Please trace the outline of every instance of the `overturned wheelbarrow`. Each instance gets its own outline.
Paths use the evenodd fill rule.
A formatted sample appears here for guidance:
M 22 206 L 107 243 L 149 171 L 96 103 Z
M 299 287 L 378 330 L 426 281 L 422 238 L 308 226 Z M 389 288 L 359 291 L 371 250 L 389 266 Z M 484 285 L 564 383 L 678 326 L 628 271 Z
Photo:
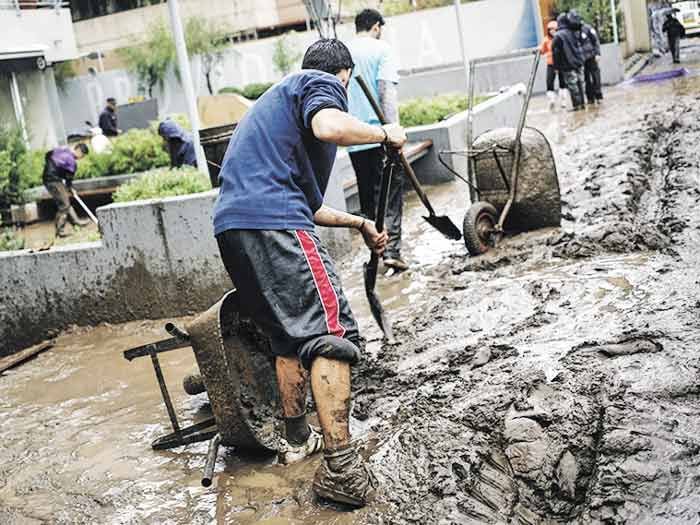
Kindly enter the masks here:
M 560 190 L 555 162 L 551 147 L 545 136 L 537 129 L 524 127 L 541 53 L 537 50 L 513 53 L 470 61 L 468 108 L 472 107 L 474 92 L 474 73 L 476 65 L 534 55 L 530 76 L 519 119 L 516 128 L 497 128 L 484 133 L 472 141 L 472 117 L 470 108 L 467 129 L 467 139 L 468 149 L 464 151 L 444 151 L 440 154 L 462 155 L 467 157 L 467 173 L 466 177 L 454 171 L 439 157 L 444 166 L 469 185 L 471 205 L 464 218 L 463 227 L 464 242 L 470 255 L 480 255 L 494 248 L 505 232 L 521 232 L 547 227 L 559 227 L 561 220 L 561 207 Z
M 155 440 L 151 447 L 157 450 L 167 449 L 191 443 L 210 440 L 202 483 L 205 487 L 211 485 L 219 445 L 231 447 L 248 455 L 269 456 L 278 452 L 280 414 L 274 362 L 267 338 L 261 334 L 252 322 L 239 315 L 239 297 L 235 290 L 228 293 L 217 303 L 189 323 L 184 331 L 169 323 L 165 327 L 172 338 L 124 351 L 124 356 L 127 360 L 150 355 L 173 432 Z M 180 427 L 163 375 L 157 354 L 185 347 L 192 347 L 201 375 L 201 379 L 208 395 L 214 417 L 186 428 Z

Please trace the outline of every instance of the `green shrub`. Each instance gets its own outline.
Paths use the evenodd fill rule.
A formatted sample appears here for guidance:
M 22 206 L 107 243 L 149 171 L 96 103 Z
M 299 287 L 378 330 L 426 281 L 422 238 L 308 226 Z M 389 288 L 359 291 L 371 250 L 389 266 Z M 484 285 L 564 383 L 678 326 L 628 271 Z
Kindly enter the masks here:
M 123 134 L 116 137 L 112 140 L 112 151 L 108 153 L 91 153 L 79 161 L 75 179 L 87 179 L 105 176 L 135 173 L 169 165 L 170 160 L 168 154 L 163 147 L 163 140 L 158 134 L 150 129 L 132 129 Z
M 20 250 L 24 248 L 24 239 L 16 235 L 14 231 L 10 228 L 0 228 L 0 251 L 7 251 Z
M 407 127 L 437 123 L 454 114 L 463 111 L 467 110 L 467 97 L 462 95 L 453 94 L 449 95 L 441 95 L 431 98 L 419 98 L 410 100 L 401 104 L 399 109 L 401 126 Z M 474 102 L 474 106 L 485 100 L 487 97 L 475 97 Z
M 219 90 L 219 94 L 233 93 L 241 95 L 251 100 L 256 100 L 262 96 L 274 83 L 254 83 L 246 85 L 244 88 L 232 87 L 226 87 Z
M 202 192 L 211 189 L 210 181 L 207 176 L 191 167 L 187 166 L 176 169 L 156 169 L 130 182 L 119 187 L 112 197 L 115 202 L 124 202 L 183 195 Z
M 22 170 L 27 152 L 20 129 L 0 126 L 0 208 L 7 209 L 13 204 L 21 202 L 22 196 Z

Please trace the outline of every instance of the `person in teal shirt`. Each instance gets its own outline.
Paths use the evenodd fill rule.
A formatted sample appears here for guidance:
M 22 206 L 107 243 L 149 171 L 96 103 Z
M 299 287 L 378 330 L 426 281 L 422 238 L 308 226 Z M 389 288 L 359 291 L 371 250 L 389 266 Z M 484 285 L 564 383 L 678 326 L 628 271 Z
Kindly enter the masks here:
M 378 11 L 366 8 L 355 16 L 356 36 L 348 45 L 354 62 L 353 77 L 361 75 L 378 101 L 389 123 L 398 123 L 398 106 L 397 87 L 399 79 L 396 62 L 390 47 L 386 42 L 381 40 L 382 31 L 385 21 Z M 381 175 L 386 158 L 381 143 L 349 147 L 348 149 L 357 180 L 360 200 L 361 213 L 370 219 L 375 220 Z M 408 266 L 401 256 L 401 228 L 403 204 L 403 176 L 397 172 L 392 179 L 385 219 L 385 226 L 389 239 L 383 257 L 384 264 L 397 271 L 408 270 Z M 380 121 L 356 80 L 351 80 L 349 87 L 349 113 L 367 124 L 380 125 Z

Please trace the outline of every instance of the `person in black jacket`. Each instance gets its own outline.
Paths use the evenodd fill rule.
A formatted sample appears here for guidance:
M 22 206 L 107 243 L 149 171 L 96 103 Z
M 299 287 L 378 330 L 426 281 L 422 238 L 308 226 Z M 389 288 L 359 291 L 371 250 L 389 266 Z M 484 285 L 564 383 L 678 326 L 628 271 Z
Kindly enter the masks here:
M 116 111 L 117 104 L 114 98 L 111 97 L 106 100 L 106 106 L 100 114 L 98 124 L 105 136 L 110 137 L 119 135 L 121 131 L 118 126 Z
M 584 62 L 584 76 L 586 97 L 589 104 L 593 104 L 599 102 L 603 99 L 601 84 L 601 74 L 599 65 L 599 61 L 601 56 L 600 40 L 594 28 L 588 24 L 583 23 L 580 32 Z
M 686 32 L 684 26 L 674 17 L 674 12 L 670 12 L 667 16 L 662 28 L 663 32 L 667 34 L 669 44 L 669 48 L 673 58 L 673 63 L 680 63 L 680 39 L 685 36 Z
M 554 67 L 562 76 L 570 94 L 574 111 L 584 109 L 583 92 L 583 53 L 578 35 L 572 25 L 567 13 L 562 13 L 557 19 L 558 29 L 552 44 Z

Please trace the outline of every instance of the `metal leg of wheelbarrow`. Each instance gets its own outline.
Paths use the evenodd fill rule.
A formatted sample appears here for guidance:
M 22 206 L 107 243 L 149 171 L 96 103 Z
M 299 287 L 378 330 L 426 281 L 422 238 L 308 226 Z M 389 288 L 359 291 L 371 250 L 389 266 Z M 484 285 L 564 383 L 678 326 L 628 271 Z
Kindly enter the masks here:
M 123 353 L 125 359 L 130 361 L 136 358 L 150 356 L 163 401 L 173 430 L 172 433 L 162 436 L 153 441 L 151 446 L 155 450 L 162 450 L 197 442 L 205 441 L 213 438 L 216 434 L 216 423 L 213 417 L 196 424 L 182 428 L 179 422 L 167 387 L 159 360 L 158 354 L 190 346 L 189 335 L 170 322 L 164 328 L 174 337 L 128 350 Z
M 494 245 L 500 241 L 503 235 L 503 227 L 514 201 L 517 195 L 518 181 L 522 148 L 521 138 L 526 121 L 529 104 L 531 99 L 537 71 L 539 63 L 541 52 L 537 49 L 528 83 L 527 90 L 520 116 L 514 142 L 514 146 L 515 150 L 513 159 L 509 198 L 502 211 L 495 231 Z
M 211 486 L 213 479 L 214 471 L 219 448 L 222 438 L 221 434 L 217 433 L 211 440 L 209 444 L 205 466 L 201 482 L 202 486 L 207 487 Z

